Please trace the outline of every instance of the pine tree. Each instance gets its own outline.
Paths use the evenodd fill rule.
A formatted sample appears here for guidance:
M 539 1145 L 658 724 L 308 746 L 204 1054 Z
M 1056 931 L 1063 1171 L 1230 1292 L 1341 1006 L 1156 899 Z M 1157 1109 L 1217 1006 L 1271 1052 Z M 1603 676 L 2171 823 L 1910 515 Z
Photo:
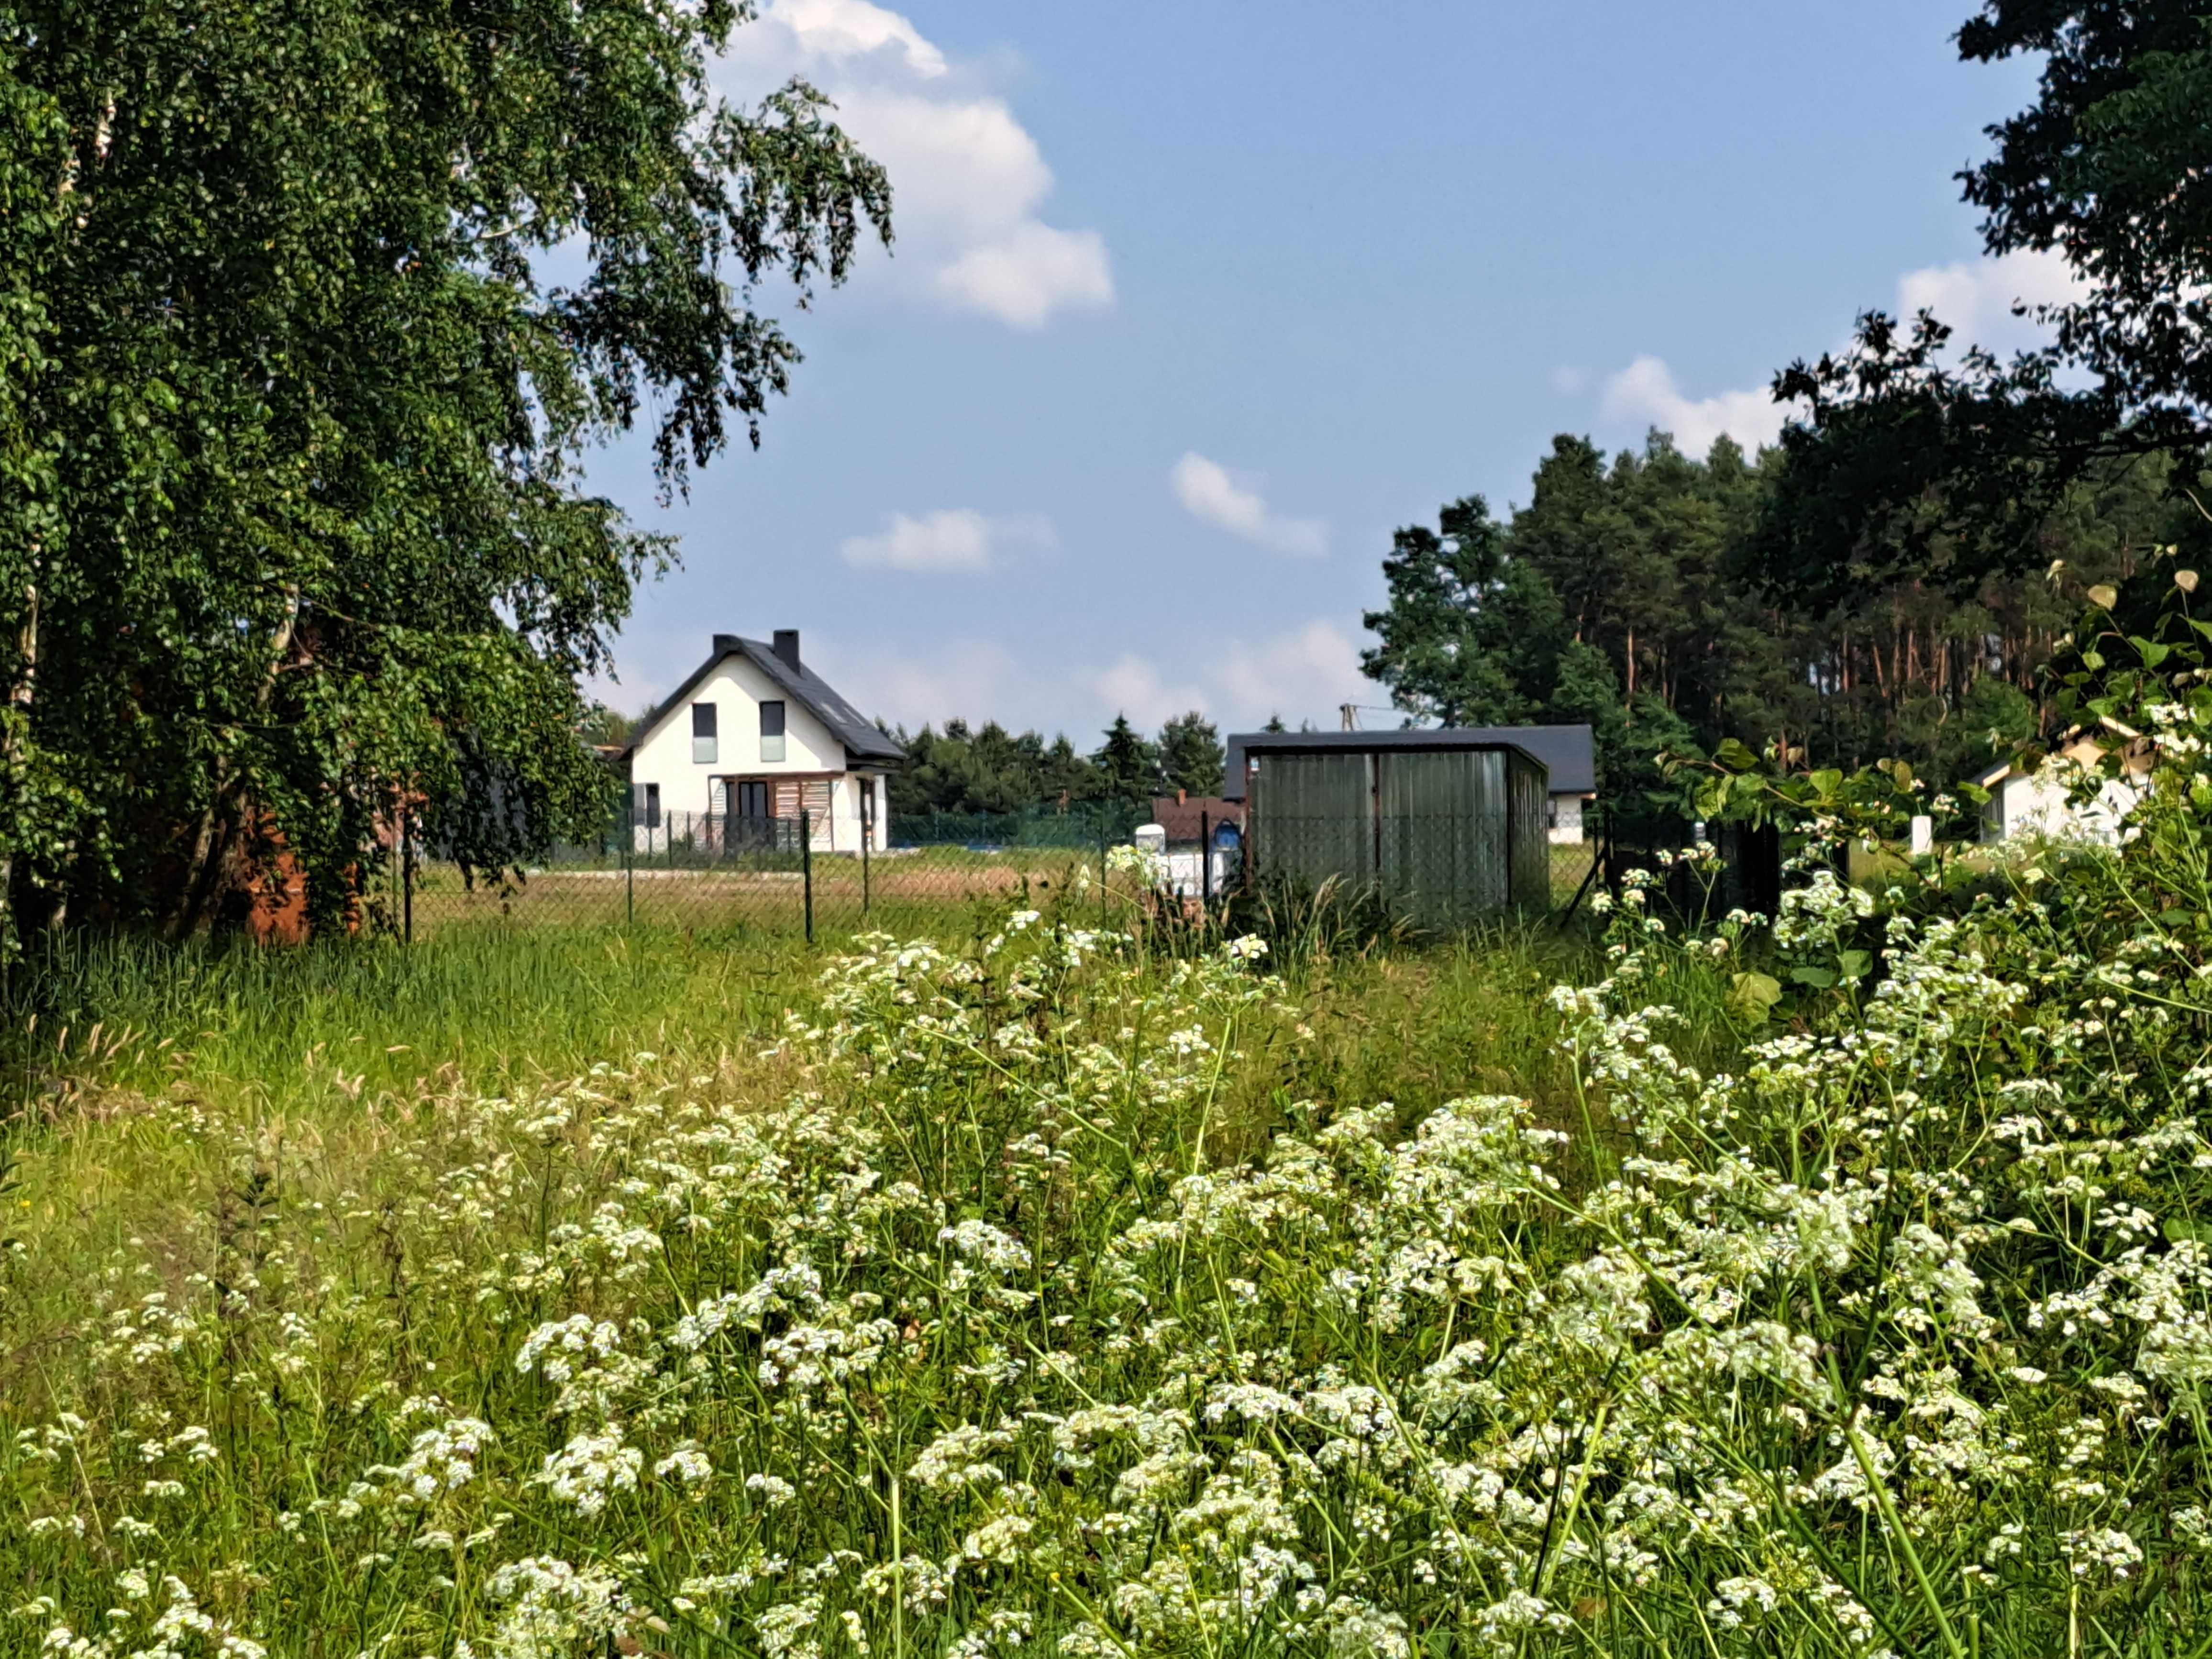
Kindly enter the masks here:
M 1217 728 L 1196 709 L 1164 723 L 1158 744 L 1167 787 L 1196 795 L 1215 795 L 1222 786 L 1225 754 Z
M 1158 749 L 1135 730 L 1124 714 L 1117 714 L 1100 747 L 1091 757 L 1095 777 L 1096 799 L 1115 808 L 1141 808 L 1158 793 L 1164 781 Z

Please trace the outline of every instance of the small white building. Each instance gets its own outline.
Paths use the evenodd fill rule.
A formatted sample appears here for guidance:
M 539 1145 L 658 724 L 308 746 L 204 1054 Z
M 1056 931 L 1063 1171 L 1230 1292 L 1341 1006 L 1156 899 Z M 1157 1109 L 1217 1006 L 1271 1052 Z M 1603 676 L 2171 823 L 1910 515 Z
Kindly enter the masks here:
M 804 811 L 813 851 L 858 853 L 864 841 L 878 852 L 888 847 L 887 773 L 903 758 L 903 749 L 802 663 L 797 630 L 777 630 L 771 643 L 717 634 L 708 659 L 638 726 L 626 755 L 635 842 L 642 851 L 688 844 L 714 851 L 793 845 Z
M 2094 796 L 2076 800 L 2073 793 L 2086 771 L 2099 766 L 2106 751 L 2093 739 L 2082 738 L 2049 755 L 2034 772 L 2023 772 L 2007 762 L 1975 779 L 1990 795 L 1982 810 L 1982 840 L 1995 842 L 2027 836 L 2116 844 L 2125 817 L 2139 800 L 2149 760 L 2130 757 L 2123 777 L 2103 779 Z

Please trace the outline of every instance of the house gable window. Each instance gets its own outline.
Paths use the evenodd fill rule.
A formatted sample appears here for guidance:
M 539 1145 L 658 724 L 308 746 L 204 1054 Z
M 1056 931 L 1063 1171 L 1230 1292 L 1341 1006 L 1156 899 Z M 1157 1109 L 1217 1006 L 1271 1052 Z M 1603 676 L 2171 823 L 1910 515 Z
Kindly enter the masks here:
M 766 701 L 759 705 L 760 728 L 760 758 L 763 763 L 781 763 L 786 759 L 786 704 L 781 701 Z
M 696 702 L 691 705 L 693 761 L 695 764 L 711 764 L 718 762 L 717 721 L 716 705 L 710 702 Z

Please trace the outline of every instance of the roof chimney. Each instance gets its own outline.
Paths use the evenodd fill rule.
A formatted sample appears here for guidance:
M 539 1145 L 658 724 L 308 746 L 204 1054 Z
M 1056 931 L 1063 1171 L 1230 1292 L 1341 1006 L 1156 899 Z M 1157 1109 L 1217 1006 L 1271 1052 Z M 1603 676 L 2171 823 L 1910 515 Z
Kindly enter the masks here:
M 799 635 L 798 629 L 776 629 L 773 635 L 773 651 L 793 672 L 801 672 Z
M 735 652 L 740 648 L 741 641 L 738 635 L 717 633 L 713 637 L 713 648 L 714 655 L 718 657 Z

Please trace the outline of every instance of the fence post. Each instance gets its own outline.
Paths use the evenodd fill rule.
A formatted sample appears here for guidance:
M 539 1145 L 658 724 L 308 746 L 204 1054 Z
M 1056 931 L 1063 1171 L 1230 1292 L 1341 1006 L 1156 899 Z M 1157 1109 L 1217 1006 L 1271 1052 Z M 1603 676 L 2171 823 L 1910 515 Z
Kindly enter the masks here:
M 1108 876 L 1108 850 L 1109 833 L 1103 812 L 1099 821 L 1099 866 L 1100 923 L 1103 930 L 1108 921 L 1109 911 L 1107 891 Z
M 411 836 L 409 832 L 407 811 L 404 803 L 398 807 L 398 829 L 400 843 L 400 865 L 403 896 L 403 943 L 412 944 L 412 922 L 413 867 Z
M 869 915 L 871 905 L 871 885 L 870 866 L 874 828 L 873 813 L 873 779 L 863 779 L 860 785 L 861 823 L 860 844 L 864 920 Z
M 635 928 L 635 842 L 637 815 L 634 800 L 623 813 L 623 860 L 625 880 L 625 927 Z
M 1210 814 L 1201 810 L 1200 845 L 1201 901 L 1203 912 L 1210 916 L 1213 894 Z
M 814 941 L 814 918 L 811 846 L 811 812 L 802 805 L 799 815 L 799 831 L 804 896 L 805 938 L 810 946 Z

